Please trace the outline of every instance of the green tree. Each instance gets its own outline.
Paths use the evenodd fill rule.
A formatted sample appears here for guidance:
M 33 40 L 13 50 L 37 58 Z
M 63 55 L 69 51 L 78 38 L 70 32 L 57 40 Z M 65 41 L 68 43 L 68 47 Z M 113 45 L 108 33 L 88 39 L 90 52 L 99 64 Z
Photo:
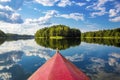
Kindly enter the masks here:
M 6 37 L 6 34 L 2 31 L 0 29 L 0 38 L 5 37 Z
M 120 28 L 115 28 L 117 29 L 106 30 L 102 30 L 96 31 L 90 32 L 92 31 L 88 32 L 82 33 L 82 37 L 85 37 L 83 38 L 88 37 L 94 37 L 92 38 L 97 37 L 101 37 L 99 38 L 106 37 L 110 37 L 119 38 L 120 36 Z
M 71 30 L 68 26 L 62 25 L 55 25 L 47 28 L 45 28 L 40 29 L 35 33 L 35 37 L 46 37 L 46 38 L 58 36 L 67 37 L 80 37 L 81 35 L 81 34 L 80 30 L 72 28 Z

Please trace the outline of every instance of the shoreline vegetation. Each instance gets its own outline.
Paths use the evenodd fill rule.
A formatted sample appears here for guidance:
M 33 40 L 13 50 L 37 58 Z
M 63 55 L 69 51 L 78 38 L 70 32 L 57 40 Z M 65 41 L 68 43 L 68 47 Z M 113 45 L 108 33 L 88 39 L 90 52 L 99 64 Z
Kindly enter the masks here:
M 0 30 L 0 40 L 3 41 L 3 40 L 7 41 L 5 40 L 9 41 L 22 39 L 33 39 L 35 37 L 32 35 L 24 35 L 16 34 L 8 33 L 4 33 L 4 32 Z
M 80 38 L 92 39 L 90 38 L 95 39 L 120 39 L 120 37 L 82 37 Z
M 50 27 L 47 27 L 40 29 L 36 32 L 34 36 L 30 35 L 21 35 L 8 33 L 4 33 L 4 32 L 0 30 L 0 38 L 12 38 L 10 39 L 15 38 L 19 38 L 17 39 L 22 38 L 44 38 L 55 39 L 59 39 L 74 38 L 79 38 L 83 39 L 81 38 L 92 39 L 120 39 L 120 28 L 113 29 L 103 30 L 96 31 L 92 31 L 81 33 L 82 32 L 78 29 L 68 27 L 70 26 L 60 25 L 54 25 Z
M 91 38 L 102 39 L 100 38 L 105 39 L 120 39 L 120 28 L 117 28 L 115 29 L 104 30 L 94 31 L 87 32 L 80 34 L 82 35 L 81 38 L 87 38 L 87 39 Z
M 30 35 L 21 35 L 17 34 L 5 33 L 4 32 L 0 30 L 0 44 L 4 43 L 6 41 L 10 41 L 24 39 L 22 40 L 28 39 L 32 39 L 34 38 L 37 43 L 37 44 L 48 47 L 56 49 L 56 47 L 61 46 L 58 48 L 63 49 L 65 49 L 71 46 L 74 46 L 80 44 L 81 40 L 82 42 L 91 43 L 100 44 L 113 46 L 120 47 L 119 44 L 120 46 L 120 28 L 105 30 L 93 31 L 82 33 L 81 33 L 79 29 L 71 28 L 67 27 L 69 26 L 61 25 L 56 25 L 49 27 L 40 29 L 36 32 L 34 36 Z
M 64 37 L 60 36 L 53 36 L 49 37 L 49 39 L 64 39 Z M 34 38 L 46 39 L 48 38 L 46 37 L 36 37 Z
M 70 29 L 68 26 L 62 25 L 55 25 L 50 27 L 39 29 L 35 34 L 35 38 L 45 38 L 54 39 L 58 39 L 73 38 L 79 38 L 83 39 L 81 38 L 92 39 L 90 38 L 95 39 L 120 39 L 120 28 L 113 29 L 103 30 L 95 31 L 91 31 L 83 33 L 79 32 L 81 31 L 77 29 L 72 28 L 74 29 Z
M 43 28 L 38 30 L 35 35 L 35 39 L 36 43 L 40 45 L 45 47 L 49 47 L 53 49 L 56 49 L 57 46 L 59 49 L 65 49 L 69 47 L 73 45 L 72 43 L 71 45 L 71 41 L 77 45 L 79 43 L 75 43 L 76 41 L 78 42 L 80 41 L 88 43 L 93 43 L 98 44 L 111 46 L 120 47 L 119 44 L 120 46 L 120 28 L 108 30 L 104 30 L 94 31 L 82 33 L 81 34 L 80 30 L 76 29 L 71 29 L 67 26 L 63 25 L 54 25 L 56 26 L 52 26 L 47 28 Z M 78 31 L 80 32 L 77 32 Z M 68 45 L 69 43 L 69 46 Z
M 69 37 L 57 36 L 50 36 L 49 38 L 47 37 L 36 37 L 34 38 L 46 39 L 72 39 L 73 38 L 80 39 L 80 37 Z
M 81 37 L 81 33 L 79 29 L 71 28 L 67 26 L 63 25 L 54 25 L 50 27 L 46 27 L 38 30 L 35 34 L 35 38 L 45 38 L 54 39 L 58 39 L 71 38 L 80 38 Z
M 6 35 L 1 29 L 0 31 L 0 38 L 5 38 L 6 36 Z

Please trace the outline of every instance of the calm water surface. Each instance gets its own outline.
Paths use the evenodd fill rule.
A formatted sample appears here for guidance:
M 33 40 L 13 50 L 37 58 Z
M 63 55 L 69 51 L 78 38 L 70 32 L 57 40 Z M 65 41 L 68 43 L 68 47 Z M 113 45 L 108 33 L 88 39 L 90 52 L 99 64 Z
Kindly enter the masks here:
M 88 75 L 91 79 L 92 80 L 120 80 L 120 47 L 110 46 L 94 43 L 79 42 L 75 41 L 74 42 L 70 41 L 62 41 L 62 43 L 59 41 L 54 41 L 54 40 L 50 42 L 44 43 L 43 44 L 44 40 L 39 42 L 38 42 L 33 39 L 29 40 L 25 40 L 9 41 L 1 42 L 0 47 L 0 80 L 25 80 L 35 71 L 49 59 L 54 55 L 55 51 L 55 49 L 53 49 L 57 46 L 60 46 L 60 53 L 64 56 L 74 64 L 80 69 Z M 58 43 L 58 45 L 55 44 Z M 73 44 L 70 43 L 75 43 Z M 48 45 L 45 44 L 50 44 Z M 61 44 L 63 45 L 60 45 Z

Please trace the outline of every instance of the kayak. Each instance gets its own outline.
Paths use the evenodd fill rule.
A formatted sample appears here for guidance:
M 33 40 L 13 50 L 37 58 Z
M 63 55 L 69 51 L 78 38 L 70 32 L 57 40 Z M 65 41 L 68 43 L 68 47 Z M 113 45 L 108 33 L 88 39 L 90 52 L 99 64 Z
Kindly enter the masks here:
M 61 55 L 62 54 L 58 52 L 60 51 L 57 51 L 54 56 L 50 59 L 44 64 L 28 78 L 28 80 L 90 80 L 88 76 L 79 69 L 73 64 L 64 57 Z

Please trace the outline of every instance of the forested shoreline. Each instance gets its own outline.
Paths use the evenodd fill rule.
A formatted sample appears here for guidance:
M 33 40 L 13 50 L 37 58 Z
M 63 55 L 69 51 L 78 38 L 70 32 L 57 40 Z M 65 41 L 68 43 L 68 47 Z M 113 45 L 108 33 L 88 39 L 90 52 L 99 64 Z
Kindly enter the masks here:
M 32 35 L 24 35 L 16 34 L 8 33 L 4 33 L 4 32 L 0 30 L 0 39 L 3 40 L 3 39 L 6 40 L 14 40 L 23 39 L 27 39 L 34 38 L 34 36 Z
M 0 38 L 6 37 L 6 35 L 1 29 L 0 32 Z
M 70 38 L 68 37 L 73 38 L 77 38 L 75 37 L 82 38 L 100 38 L 111 39 L 115 38 L 120 39 L 120 28 L 106 30 L 92 31 L 87 32 L 83 33 L 81 33 L 81 31 L 79 29 L 71 28 L 67 26 L 63 25 L 54 25 L 50 27 L 47 27 L 40 29 L 37 31 L 36 32 L 34 36 L 30 35 L 21 35 L 17 34 L 5 33 L 4 32 L 0 30 L 0 38 L 31 38 L 29 37 L 33 38 L 35 35 L 35 39 L 37 37 L 41 38 L 40 37 L 44 38 L 48 38 L 52 37 L 50 38 L 56 38 L 54 39 L 59 38 L 57 39 L 62 38 Z
M 85 38 L 120 38 L 120 28 L 116 28 L 116 29 L 102 30 L 97 31 L 93 31 L 82 33 L 82 36 L 80 37 Z
M 42 37 L 49 38 L 55 38 L 53 37 L 58 38 L 56 37 L 60 38 L 59 37 L 63 38 L 74 37 L 74 38 L 77 37 L 81 38 L 79 37 L 81 37 L 81 33 L 79 29 L 71 28 L 67 26 L 63 25 L 53 25 L 55 26 L 47 27 L 43 28 L 38 30 L 35 34 L 35 37 L 40 37 L 38 38 Z
M 43 38 L 48 37 L 46 38 L 52 37 L 56 37 L 54 38 L 61 37 L 66 37 L 66 38 L 70 37 L 75 38 L 75 37 L 84 38 L 106 38 L 111 39 L 116 38 L 120 38 L 120 28 L 113 29 L 103 30 L 95 31 L 91 31 L 83 33 L 80 32 L 80 30 L 72 28 L 67 27 L 69 26 L 61 25 L 53 25 L 55 26 L 47 27 L 43 28 L 38 30 L 35 34 L 35 37 L 40 37 L 38 38 L 43 37 L 41 38 L 45 37 Z

